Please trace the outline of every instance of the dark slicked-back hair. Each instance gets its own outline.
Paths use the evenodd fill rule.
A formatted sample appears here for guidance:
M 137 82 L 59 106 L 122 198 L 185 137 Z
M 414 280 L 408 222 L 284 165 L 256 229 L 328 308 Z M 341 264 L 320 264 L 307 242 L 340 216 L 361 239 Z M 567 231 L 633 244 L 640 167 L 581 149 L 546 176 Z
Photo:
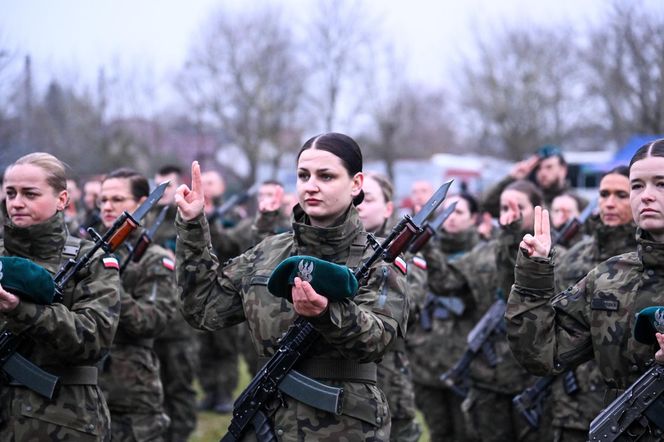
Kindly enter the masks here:
M 631 170 L 632 165 L 636 162 L 645 158 L 650 157 L 664 157 L 664 138 L 653 141 L 645 144 L 638 149 L 633 156 L 629 164 L 629 169 Z
M 149 196 L 150 190 L 147 178 L 131 168 L 121 168 L 113 171 L 106 176 L 102 182 L 112 178 L 121 179 L 128 179 L 130 186 L 130 190 L 133 197 L 137 200 L 145 196 L 145 197 Z

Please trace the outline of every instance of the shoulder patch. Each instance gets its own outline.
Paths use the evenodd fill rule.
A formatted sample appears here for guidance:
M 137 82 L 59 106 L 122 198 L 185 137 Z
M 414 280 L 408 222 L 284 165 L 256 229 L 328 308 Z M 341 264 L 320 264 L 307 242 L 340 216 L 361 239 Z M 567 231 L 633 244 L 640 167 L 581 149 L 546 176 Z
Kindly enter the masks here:
M 111 256 L 106 256 L 102 258 L 103 267 L 108 268 L 113 268 L 117 270 L 120 268 L 118 260 L 115 257 Z
M 174 271 L 175 267 L 175 263 L 172 259 L 165 257 L 162 260 L 162 265 L 166 268 L 171 271 Z
M 396 268 L 404 275 L 408 274 L 407 273 L 407 264 L 401 257 L 397 257 L 394 261 L 393 263 Z
M 423 270 L 427 270 L 427 263 L 425 259 L 424 259 L 420 257 L 417 256 L 413 257 L 413 264 L 419 268 Z

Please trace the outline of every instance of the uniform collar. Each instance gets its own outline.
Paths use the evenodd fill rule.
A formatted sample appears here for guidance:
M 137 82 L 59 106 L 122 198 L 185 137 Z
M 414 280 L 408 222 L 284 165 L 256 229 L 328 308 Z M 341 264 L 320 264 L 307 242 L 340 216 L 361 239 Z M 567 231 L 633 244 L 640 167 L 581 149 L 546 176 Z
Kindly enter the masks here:
M 13 224 L 8 217 L 5 221 L 4 238 L 4 245 L 8 254 L 46 262 L 54 259 L 58 262 L 68 234 L 64 219 L 63 213 L 59 211 L 52 217 L 44 222 L 27 227 L 19 227 Z
M 645 268 L 651 269 L 664 270 L 664 243 L 657 242 L 653 240 L 649 233 L 644 231 L 639 228 L 637 231 L 636 237 L 638 245 L 637 249 L 639 257 L 641 260 Z
M 468 251 L 472 249 L 479 241 L 479 236 L 476 229 L 474 227 L 458 233 L 451 234 L 443 230 L 438 232 L 440 240 L 441 250 L 448 255 Z
M 298 204 L 293 211 L 293 233 L 297 248 L 297 254 L 315 256 L 331 262 L 340 262 L 345 261 L 349 253 L 350 247 L 358 233 L 364 230 L 355 206 L 351 206 L 335 225 L 326 228 L 311 226 L 308 217 Z
M 632 223 L 616 226 L 608 226 L 600 222 L 592 232 L 595 238 L 596 252 L 596 256 L 598 260 L 605 260 L 611 257 L 619 255 L 626 252 L 636 250 L 637 245 L 636 236 L 636 226 Z

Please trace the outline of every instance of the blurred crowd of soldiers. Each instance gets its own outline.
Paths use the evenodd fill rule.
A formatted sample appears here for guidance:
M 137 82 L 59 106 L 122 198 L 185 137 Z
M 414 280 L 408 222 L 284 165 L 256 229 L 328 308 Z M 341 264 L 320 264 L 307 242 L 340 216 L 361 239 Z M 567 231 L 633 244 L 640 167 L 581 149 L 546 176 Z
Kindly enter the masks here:
M 626 167 L 613 169 L 602 178 L 596 201 L 585 201 L 570 188 L 563 154 L 556 146 L 546 146 L 512 168 L 511 173 L 483 195 L 470 195 L 456 183 L 456 195 L 447 198 L 443 206 L 457 205 L 430 243 L 419 254 L 408 257 L 411 305 L 408 333 L 381 362 L 378 382 L 389 400 L 392 418 L 392 440 L 416 441 L 422 432 L 415 420 L 415 409 L 422 411 L 432 441 L 585 440 L 590 421 L 602 410 L 604 386 L 593 361 L 568 370 L 570 374 L 556 378 L 536 400 L 534 408 L 522 409 L 513 400 L 538 381 L 512 357 L 504 330 L 494 329 L 466 370 L 447 377 L 469 353 L 469 335 L 498 298 L 505 300 L 513 282 L 514 262 L 523 233 L 532 229 L 532 210 L 537 204 L 551 209 L 552 226 L 558 231 L 556 284 L 559 291 L 577 282 L 595 265 L 612 256 L 635 249 L 635 227 L 629 207 L 629 181 Z M 230 415 L 238 380 L 240 356 L 254 374 L 258 363 L 248 331 L 241 325 L 219 331 L 197 331 L 189 325 L 175 307 L 175 294 L 166 300 L 159 287 L 162 303 L 158 331 L 146 330 L 140 342 L 148 351 L 141 357 L 158 370 L 157 390 L 143 392 L 150 420 L 145 434 L 162 433 L 165 441 L 186 441 L 195 429 L 198 410 Z M 209 170 L 202 173 L 206 212 L 214 250 L 221 263 L 234 257 L 271 235 L 290 231 L 291 210 L 296 201 L 278 181 L 266 181 L 226 200 L 225 182 L 219 171 Z M 394 191 L 384 176 L 369 174 L 364 186 L 365 201 L 357 208 L 367 231 L 382 237 L 402 213 L 416 213 L 438 184 L 423 180 L 413 183 L 407 205 L 398 206 L 393 200 Z M 114 200 L 103 197 L 102 186 L 108 179 L 99 177 L 80 182 L 68 180 L 70 202 L 64 213 L 70 233 L 87 239 L 89 226 L 102 233 L 105 219 L 115 217 Z M 155 184 L 169 181 L 165 194 L 144 224 L 149 229 L 163 210 L 163 220 L 150 241 L 162 247 L 153 259 L 172 272 L 176 240 L 174 193 L 183 180 L 182 170 L 174 165 L 161 168 L 151 181 Z M 120 383 L 136 383 L 136 372 L 123 372 L 122 360 L 139 356 L 128 353 L 139 344 L 118 333 L 112 351 L 122 356 L 112 359 L 111 375 L 102 378 L 102 386 L 107 395 L 112 418 L 128 419 L 130 428 L 141 428 L 131 413 L 142 404 L 123 400 Z M 142 312 L 121 321 L 143 321 Z M 383 212 L 371 215 L 376 199 Z M 580 216 L 589 203 L 593 208 L 585 218 Z M 196 378 L 203 392 L 198 397 L 194 388 Z M 167 274 L 163 281 L 170 281 L 174 293 L 174 277 Z M 131 276 L 122 277 L 123 285 L 131 284 Z M 134 439 L 144 440 L 134 431 Z M 151 362 L 152 350 L 157 359 Z

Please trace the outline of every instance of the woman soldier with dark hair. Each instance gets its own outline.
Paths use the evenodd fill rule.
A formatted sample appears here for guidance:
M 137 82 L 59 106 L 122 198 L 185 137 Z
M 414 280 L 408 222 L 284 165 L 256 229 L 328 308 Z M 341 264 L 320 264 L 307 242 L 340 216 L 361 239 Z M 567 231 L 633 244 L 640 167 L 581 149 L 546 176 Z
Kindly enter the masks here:
M 362 154 L 356 142 L 347 135 L 328 133 L 311 138 L 304 144 L 297 157 L 297 191 L 299 203 L 293 210 L 293 231 L 270 237 L 222 267 L 211 252 L 208 227 L 204 216 L 198 163 L 192 164 L 192 189 L 182 185 L 175 194 L 179 210 L 177 253 L 177 273 L 183 314 L 194 327 L 211 331 L 247 320 L 255 348 L 261 357 L 268 358 L 273 355 L 283 334 L 298 315 L 305 317 L 322 336 L 310 348 L 304 361 L 295 367 L 306 375 L 344 389 L 343 405 L 340 415 L 317 409 L 286 395 L 270 404 L 265 412 L 279 441 L 389 440 L 390 418 L 386 397 L 376 385 L 376 363 L 397 338 L 405 335 L 408 306 L 405 277 L 397 267 L 386 263 L 375 264 L 367 280 L 362 281 L 355 297 L 333 302 L 327 298 L 333 293 L 317 293 L 309 282 L 295 276 L 291 289 L 292 303 L 268 293 L 266 283 L 276 266 L 291 255 L 307 255 L 355 269 L 374 252 L 369 247 L 355 206 L 363 200 Z
M 144 229 L 140 228 L 134 231 L 127 239 L 125 244 L 137 248 L 132 256 L 129 247 L 122 247 L 115 251 L 123 267 L 121 275 L 122 285 L 120 320 L 110 356 L 103 365 L 101 383 L 111 414 L 112 436 L 114 440 L 131 441 L 163 441 L 170 420 L 164 411 L 164 396 L 160 375 L 160 363 L 153 349 L 154 340 L 166 327 L 176 312 L 176 300 L 174 270 L 174 263 L 165 249 L 151 242 L 142 253 L 136 244 Z M 119 169 L 112 172 L 103 180 L 98 204 L 103 225 L 108 229 L 123 212 L 133 213 L 149 196 L 149 183 L 145 177 L 130 169 Z
M 632 334 L 636 313 L 647 307 L 664 305 L 664 138 L 642 146 L 634 155 L 629 166 L 630 200 L 632 215 L 637 225 L 637 250 L 613 257 L 598 265 L 576 284 L 554 297 L 554 266 L 555 254 L 551 250 L 551 239 L 548 211 L 536 207 L 534 234 L 524 235 L 515 270 L 515 283 L 509 298 L 506 316 L 510 345 L 515 356 L 524 367 L 534 374 L 543 375 L 557 373 L 586 361 L 594 359 L 608 388 L 604 404 L 611 402 L 645 372 L 654 359 L 664 363 L 664 334 L 654 332 L 649 337 L 650 345 L 638 342 Z M 642 440 L 662 440 L 653 428 L 647 428 Z
M 110 441 L 110 416 L 105 400 L 97 384 L 97 365 L 109 353 L 118 322 L 120 310 L 120 285 L 117 260 L 98 251 L 91 260 L 65 287 L 62 302 L 45 305 L 27 301 L 0 287 L 0 327 L 20 337 L 19 353 L 46 371 L 59 377 L 58 386 L 51 400 L 12 380 L 0 383 L 0 441 L 66 440 L 87 441 Z M 6 169 L 3 187 L 6 196 L 5 240 L 0 245 L 0 255 L 27 258 L 54 275 L 65 261 L 84 254 L 93 246 L 90 242 L 69 237 L 64 220 L 64 210 L 68 199 L 64 164 L 53 156 L 45 153 L 33 153 L 20 158 Z

